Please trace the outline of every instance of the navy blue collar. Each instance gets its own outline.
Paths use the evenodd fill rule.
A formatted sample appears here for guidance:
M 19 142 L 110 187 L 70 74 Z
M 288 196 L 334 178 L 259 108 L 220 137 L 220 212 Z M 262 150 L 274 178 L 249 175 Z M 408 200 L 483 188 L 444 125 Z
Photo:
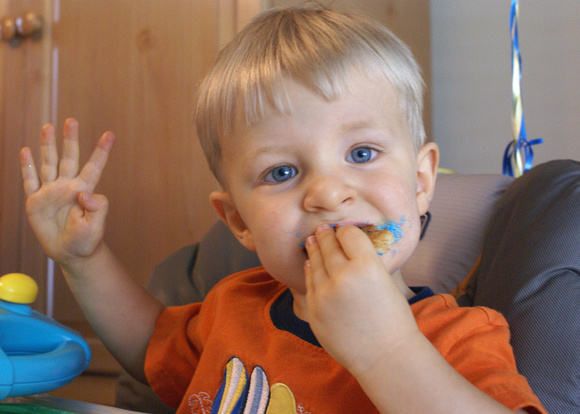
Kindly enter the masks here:
M 424 286 L 425 287 L 409 287 L 415 294 L 415 296 L 411 297 L 408 301 L 409 305 L 411 305 L 421 300 L 429 297 L 434 296 L 434 292 L 428 287 Z
M 270 310 L 270 316 L 275 327 L 281 330 L 287 331 L 303 340 L 316 346 L 321 347 L 310 327 L 308 323 L 298 318 L 293 311 L 293 297 L 291 292 L 288 288 L 275 300 Z M 429 287 L 409 287 L 416 294 L 408 301 L 410 305 L 435 294 Z

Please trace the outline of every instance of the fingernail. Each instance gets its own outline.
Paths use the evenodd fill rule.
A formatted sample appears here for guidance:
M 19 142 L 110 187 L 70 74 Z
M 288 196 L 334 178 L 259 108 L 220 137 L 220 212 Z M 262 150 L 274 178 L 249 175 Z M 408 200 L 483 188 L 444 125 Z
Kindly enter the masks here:
M 316 242 L 316 237 L 314 236 L 310 236 L 306 239 L 305 244 L 306 246 L 310 246 L 315 244 Z

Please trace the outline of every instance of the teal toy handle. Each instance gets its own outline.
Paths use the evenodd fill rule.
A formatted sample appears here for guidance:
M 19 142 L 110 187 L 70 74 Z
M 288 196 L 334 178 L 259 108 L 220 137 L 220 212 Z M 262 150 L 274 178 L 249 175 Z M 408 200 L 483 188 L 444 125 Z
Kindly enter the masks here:
M 87 361 L 86 351 L 82 345 L 75 341 L 67 340 L 60 343 L 52 350 L 46 353 L 27 355 L 8 355 L 0 348 L 0 400 L 11 397 L 35 394 L 47 392 L 63 386 L 78 376 L 85 368 Z
M 10 274 L 0 277 L 0 399 L 48 392 L 64 385 L 71 381 L 86 369 L 90 360 L 90 348 L 81 336 L 73 330 L 31 309 L 29 305 L 35 298 L 37 290 L 35 282 L 24 274 Z

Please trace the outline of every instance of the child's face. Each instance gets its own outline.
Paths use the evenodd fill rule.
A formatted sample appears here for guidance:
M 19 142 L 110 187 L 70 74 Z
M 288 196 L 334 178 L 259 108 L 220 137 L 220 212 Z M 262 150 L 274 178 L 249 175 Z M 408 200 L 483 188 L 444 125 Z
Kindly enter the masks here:
M 301 244 L 321 223 L 356 224 L 368 223 L 378 225 L 393 221 L 401 224 L 403 236 L 382 259 L 391 275 L 404 264 L 415 248 L 420 232 L 420 215 L 426 212 L 433 188 L 438 157 L 437 147 L 430 143 L 417 153 L 405 119 L 401 113 L 395 91 L 389 84 L 373 82 L 362 76 L 354 77 L 353 92 L 345 92 L 339 99 L 328 101 L 293 80 L 287 80 L 287 92 L 293 108 L 291 116 L 269 110 L 263 120 L 249 127 L 240 128 L 222 140 L 222 171 L 227 191 L 212 194 L 212 203 L 220 215 L 246 247 L 257 252 L 262 263 L 272 276 L 299 294 L 305 292 L 303 268 L 306 255 Z

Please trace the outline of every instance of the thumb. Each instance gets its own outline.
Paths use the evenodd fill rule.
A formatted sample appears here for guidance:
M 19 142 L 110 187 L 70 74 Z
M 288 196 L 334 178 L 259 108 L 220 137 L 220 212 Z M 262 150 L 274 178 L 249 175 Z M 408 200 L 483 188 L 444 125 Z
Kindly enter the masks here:
M 81 192 L 79 195 L 79 203 L 81 207 L 84 211 L 87 217 L 91 221 L 104 222 L 104 220 L 108 211 L 108 199 L 104 195 L 94 194 L 87 192 Z

